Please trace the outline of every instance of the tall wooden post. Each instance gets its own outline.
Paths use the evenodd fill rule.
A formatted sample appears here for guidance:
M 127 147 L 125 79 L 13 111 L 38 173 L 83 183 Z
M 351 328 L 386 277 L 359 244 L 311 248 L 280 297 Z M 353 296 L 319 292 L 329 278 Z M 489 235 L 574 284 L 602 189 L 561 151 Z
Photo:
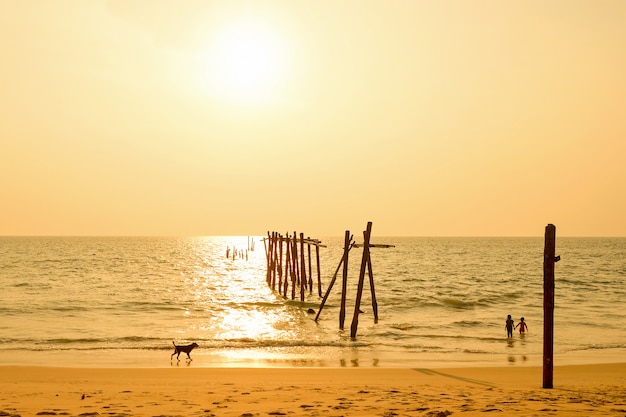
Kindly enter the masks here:
M 369 258 L 369 243 L 371 234 L 372 222 L 368 222 L 366 231 L 364 231 L 363 257 L 362 259 L 360 272 L 356 298 L 355 303 L 355 307 L 353 319 L 351 326 L 351 338 L 355 338 L 356 336 L 358 325 L 358 318 L 360 310 L 360 305 L 363 289 L 364 284 L 365 272 Z
M 554 273 L 556 257 L 555 256 L 555 241 L 556 229 L 554 225 L 548 224 L 545 229 L 544 264 L 543 262 L 544 276 L 544 320 L 543 353 L 543 388 L 553 388 L 553 346 L 554 340 L 553 336 L 554 330 L 554 317 L 555 285 Z

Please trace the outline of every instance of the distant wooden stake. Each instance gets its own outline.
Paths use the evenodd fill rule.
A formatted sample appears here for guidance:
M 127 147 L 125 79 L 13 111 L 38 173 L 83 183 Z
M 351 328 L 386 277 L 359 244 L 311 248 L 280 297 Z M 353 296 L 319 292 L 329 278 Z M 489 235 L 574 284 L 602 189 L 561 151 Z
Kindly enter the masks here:
M 356 338 L 356 335 L 358 327 L 358 318 L 360 311 L 360 304 L 363 290 L 365 274 L 365 270 L 367 266 L 367 262 L 369 261 L 369 243 L 371 234 L 372 222 L 368 222 L 366 231 L 364 231 L 363 257 L 362 259 L 360 272 L 356 298 L 355 302 L 355 306 L 353 320 L 351 326 L 351 338 Z
M 556 229 L 554 225 L 548 224 L 545 229 L 544 264 L 543 262 L 544 272 L 544 320 L 543 353 L 543 388 L 553 388 L 553 364 L 554 322 L 555 284 L 554 274 L 556 257 L 555 256 L 555 241 Z

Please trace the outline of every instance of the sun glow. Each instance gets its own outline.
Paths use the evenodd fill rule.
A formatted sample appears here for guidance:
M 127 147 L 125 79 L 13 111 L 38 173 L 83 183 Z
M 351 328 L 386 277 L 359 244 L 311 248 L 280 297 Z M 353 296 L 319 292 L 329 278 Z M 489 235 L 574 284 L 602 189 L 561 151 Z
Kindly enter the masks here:
M 279 35 L 274 28 L 264 23 L 256 21 L 245 20 L 234 24 L 226 25 L 217 30 L 205 55 L 206 70 L 204 70 L 205 83 L 211 94 L 223 100 L 238 104 L 264 104 L 274 102 L 280 97 L 281 91 L 284 87 L 287 73 L 287 47 L 285 41 Z

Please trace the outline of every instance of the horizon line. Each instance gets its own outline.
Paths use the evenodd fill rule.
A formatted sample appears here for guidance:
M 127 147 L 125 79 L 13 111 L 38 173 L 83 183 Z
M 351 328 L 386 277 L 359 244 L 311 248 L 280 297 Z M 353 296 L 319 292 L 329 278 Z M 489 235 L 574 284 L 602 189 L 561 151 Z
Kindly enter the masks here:
M 102 238 L 106 237 L 117 238 L 185 238 L 212 237 L 267 237 L 267 235 L 243 234 L 234 234 L 230 235 L 224 234 L 200 234 L 196 235 L 172 234 L 152 234 L 148 235 L 130 234 L 105 234 L 101 235 L 89 234 L 24 234 L 6 235 L 0 234 L 0 238 L 20 237 L 27 238 L 57 237 L 74 238 Z M 375 235 L 379 238 L 540 238 L 544 235 Z M 626 236 L 610 235 L 563 235 L 558 237 L 575 238 L 626 238 Z M 343 237 L 343 235 L 320 235 L 323 237 Z

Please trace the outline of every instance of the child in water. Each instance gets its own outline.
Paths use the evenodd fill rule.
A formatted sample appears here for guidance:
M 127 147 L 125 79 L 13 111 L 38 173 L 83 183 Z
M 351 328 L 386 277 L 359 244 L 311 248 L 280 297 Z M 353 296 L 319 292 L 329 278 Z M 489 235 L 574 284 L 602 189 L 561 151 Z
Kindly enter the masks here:
M 513 328 L 514 322 L 512 319 L 511 315 L 509 314 L 507 317 L 506 323 L 505 326 L 507 333 L 507 337 L 511 338 L 513 335 Z
M 524 317 L 521 317 L 520 321 L 515 327 L 516 330 L 518 326 L 521 329 L 519 330 L 520 334 L 521 334 L 525 333 L 528 329 L 528 327 L 524 320 Z

